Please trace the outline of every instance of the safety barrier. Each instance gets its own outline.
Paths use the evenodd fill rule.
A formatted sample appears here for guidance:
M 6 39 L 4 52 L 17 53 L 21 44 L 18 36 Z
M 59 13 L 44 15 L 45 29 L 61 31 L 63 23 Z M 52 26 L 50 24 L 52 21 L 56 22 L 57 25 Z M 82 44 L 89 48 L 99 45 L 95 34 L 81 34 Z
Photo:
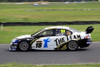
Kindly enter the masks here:
M 7 26 L 34 26 L 39 25 L 37 26 L 48 25 L 80 25 L 93 24 L 100 24 L 100 21 L 74 21 L 72 22 L 34 22 L 36 23 L 32 22 L 0 22 L 0 25 Z

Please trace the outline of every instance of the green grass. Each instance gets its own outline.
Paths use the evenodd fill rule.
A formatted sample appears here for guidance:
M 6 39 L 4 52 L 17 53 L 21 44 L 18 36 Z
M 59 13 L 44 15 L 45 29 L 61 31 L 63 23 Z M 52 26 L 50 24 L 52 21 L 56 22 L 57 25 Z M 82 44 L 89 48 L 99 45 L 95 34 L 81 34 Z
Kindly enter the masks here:
M 11 64 L 0 64 L 0 67 L 100 67 L 100 64 L 80 64 L 68 65 L 37 65 L 25 64 L 18 64 L 15 63 Z
M 90 2 L 88 3 L 73 3 L 69 4 L 59 3 L 50 3 L 45 6 L 41 4 L 38 5 L 40 6 L 33 6 L 33 4 L 0 4 L 0 22 L 49 22 L 64 21 L 100 21 L 100 10 L 85 10 L 87 11 L 79 10 L 80 9 L 100 9 L 100 2 Z M 56 10 L 58 11 L 33 11 L 35 10 Z M 63 10 L 64 9 L 69 9 L 67 10 L 71 9 L 71 11 L 60 11 L 58 10 Z M 75 9 L 77 10 L 74 10 Z
M 10 43 L 12 39 L 18 36 L 27 34 L 31 34 L 37 31 L 46 27 L 50 27 L 48 26 L 15 26 L 17 27 L 12 26 L 8 27 L 10 26 L 6 27 L 5 26 L 3 30 L 0 29 L 0 43 Z M 88 26 L 93 26 L 95 28 L 92 34 L 91 34 L 94 42 L 95 41 L 100 41 L 100 24 L 95 24 L 97 25 L 66 25 L 68 26 L 75 29 L 82 31 L 85 31 Z

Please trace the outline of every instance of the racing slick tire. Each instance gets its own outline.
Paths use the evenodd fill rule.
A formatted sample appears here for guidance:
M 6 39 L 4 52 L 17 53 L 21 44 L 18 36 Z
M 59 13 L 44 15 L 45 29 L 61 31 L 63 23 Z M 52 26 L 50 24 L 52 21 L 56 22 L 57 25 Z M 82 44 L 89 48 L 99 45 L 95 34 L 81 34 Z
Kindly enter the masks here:
M 78 49 L 78 45 L 76 41 L 69 41 L 69 43 L 67 45 L 67 49 L 71 51 L 77 50 Z
M 28 51 L 30 48 L 30 46 L 28 42 L 27 41 L 24 41 L 20 42 L 18 46 L 19 50 L 24 51 Z

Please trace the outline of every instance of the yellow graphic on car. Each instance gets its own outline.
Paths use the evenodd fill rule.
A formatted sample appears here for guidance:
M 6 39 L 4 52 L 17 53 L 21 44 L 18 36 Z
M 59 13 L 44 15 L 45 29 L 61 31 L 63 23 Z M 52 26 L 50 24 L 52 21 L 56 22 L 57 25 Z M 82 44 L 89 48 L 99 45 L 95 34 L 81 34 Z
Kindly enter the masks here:
M 63 29 L 62 28 L 61 33 L 65 33 L 65 30 Z

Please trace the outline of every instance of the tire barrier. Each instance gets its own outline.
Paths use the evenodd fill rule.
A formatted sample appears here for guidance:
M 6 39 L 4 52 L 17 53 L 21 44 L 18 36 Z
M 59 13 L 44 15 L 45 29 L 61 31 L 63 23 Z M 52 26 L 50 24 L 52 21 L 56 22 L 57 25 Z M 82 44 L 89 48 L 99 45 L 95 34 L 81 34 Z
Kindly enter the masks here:
M 32 22 L 34 23 L 30 22 L 2 22 L 4 23 L 0 22 L 0 26 L 3 26 L 1 25 L 6 26 L 36 26 L 49 25 L 80 25 L 93 24 L 100 24 L 100 21 L 75 21 L 71 22 L 34 22 L 36 23 Z

